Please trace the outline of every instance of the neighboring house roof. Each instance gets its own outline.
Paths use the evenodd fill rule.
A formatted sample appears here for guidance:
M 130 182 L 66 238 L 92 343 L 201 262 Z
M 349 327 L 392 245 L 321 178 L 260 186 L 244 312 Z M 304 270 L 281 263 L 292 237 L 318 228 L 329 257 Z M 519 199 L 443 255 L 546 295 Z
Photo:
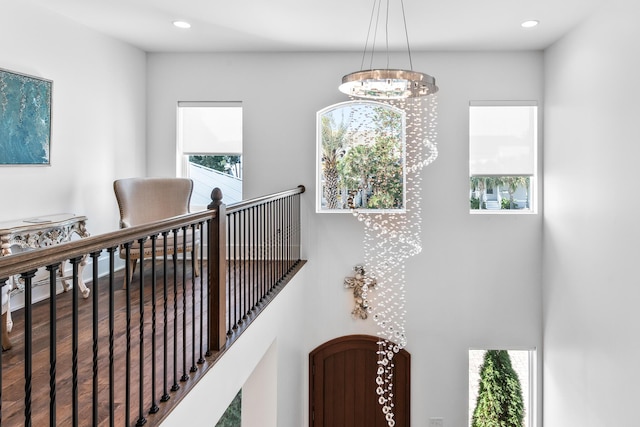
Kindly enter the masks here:
M 191 202 L 192 207 L 205 207 L 211 203 L 211 192 L 216 187 L 221 189 L 223 196 L 223 202 L 228 205 L 238 202 L 242 200 L 242 180 L 228 174 L 217 171 L 197 164 L 189 163 L 189 177 L 194 181 L 194 187 Z

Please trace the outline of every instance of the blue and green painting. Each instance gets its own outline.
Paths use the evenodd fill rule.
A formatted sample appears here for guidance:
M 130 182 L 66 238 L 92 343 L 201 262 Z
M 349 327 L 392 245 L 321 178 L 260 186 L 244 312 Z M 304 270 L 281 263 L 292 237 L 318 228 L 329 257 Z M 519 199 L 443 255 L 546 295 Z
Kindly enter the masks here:
M 0 69 L 0 165 L 50 165 L 51 108 L 52 82 L 47 80 L 37 78 Z

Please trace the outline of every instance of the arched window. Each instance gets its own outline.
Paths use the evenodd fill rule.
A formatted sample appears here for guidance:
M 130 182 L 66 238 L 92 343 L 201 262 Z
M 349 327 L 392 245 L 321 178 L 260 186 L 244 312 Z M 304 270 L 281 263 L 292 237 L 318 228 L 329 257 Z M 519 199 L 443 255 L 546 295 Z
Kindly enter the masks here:
M 405 111 L 388 104 L 370 101 L 350 101 L 329 106 L 317 113 L 317 212 L 348 212 L 352 209 L 385 212 L 401 212 L 405 211 L 406 163 Z

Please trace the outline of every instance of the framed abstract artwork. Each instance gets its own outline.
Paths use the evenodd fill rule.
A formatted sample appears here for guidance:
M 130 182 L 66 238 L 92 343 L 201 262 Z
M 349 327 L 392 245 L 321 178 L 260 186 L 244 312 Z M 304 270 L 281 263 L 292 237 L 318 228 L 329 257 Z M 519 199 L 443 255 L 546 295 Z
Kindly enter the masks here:
M 317 112 L 317 159 L 316 163 L 317 187 L 316 212 L 350 212 L 354 210 L 372 212 L 401 213 L 405 211 L 406 167 L 406 113 L 400 109 L 385 103 L 359 100 L 344 102 L 327 107 Z
M 0 68 L 0 166 L 21 165 L 50 165 L 51 119 L 52 87 L 52 81 L 6 70 Z

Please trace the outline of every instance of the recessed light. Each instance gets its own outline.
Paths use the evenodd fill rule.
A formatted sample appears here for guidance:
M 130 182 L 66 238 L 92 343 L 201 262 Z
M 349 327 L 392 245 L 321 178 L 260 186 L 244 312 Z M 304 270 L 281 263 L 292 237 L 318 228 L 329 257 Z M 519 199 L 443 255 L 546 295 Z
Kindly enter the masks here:
M 524 28 L 532 28 L 538 25 L 539 23 L 539 21 L 535 20 L 529 20 L 521 23 L 521 26 Z
M 187 23 L 189 22 L 181 21 L 173 21 L 173 25 L 179 28 L 183 29 L 187 29 L 191 27 L 191 24 Z

